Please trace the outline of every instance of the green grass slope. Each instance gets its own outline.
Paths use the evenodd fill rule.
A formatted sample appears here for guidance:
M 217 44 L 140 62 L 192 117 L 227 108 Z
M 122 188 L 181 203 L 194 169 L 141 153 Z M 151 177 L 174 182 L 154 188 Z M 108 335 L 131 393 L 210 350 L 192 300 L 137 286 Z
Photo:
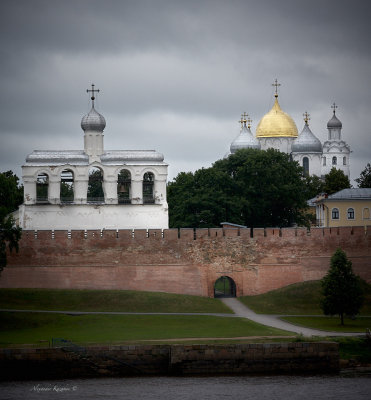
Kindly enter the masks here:
M 321 288 L 320 281 L 310 281 L 296 284 L 295 284 L 276 290 L 259 295 L 253 296 L 243 296 L 238 299 L 256 312 L 261 314 L 300 315 L 322 315 L 324 311 L 320 308 L 321 292 Z M 371 285 L 364 284 L 365 301 L 361 311 L 360 315 L 371 315 Z
M 204 338 L 262 336 L 286 336 L 292 334 L 281 330 L 261 325 L 243 318 L 233 318 L 209 316 L 147 315 L 78 315 L 8 312 L 0 312 L 0 346 L 5 347 L 16 344 L 40 344 L 40 341 L 50 340 L 54 338 L 62 338 L 70 340 L 76 343 L 110 343 L 117 342 L 182 338 Z
M 282 317 L 281 319 L 288 322 L 298 325 L 308 327 L 325 331 L 342 332 L 355 332 L 364 333 L 367 328 L 371 329 L 371 317 L 360 317 L 355 319 L 345 318 L 343 327 L 340 322 L 339 316 L 327 317 L 296 316 L 294 317 Z
M 233 312 L 218 299 L 209 298 L 198 296 L 183 295 L 155 292 L 124 291 L 122 290 L 73 290 L 51 289 L 0 289 L 0 309 L 43 310 L 92 311 L 148 312 L 159 312 L 180 313 L 184 312 L 193 313 L 231 313 Z

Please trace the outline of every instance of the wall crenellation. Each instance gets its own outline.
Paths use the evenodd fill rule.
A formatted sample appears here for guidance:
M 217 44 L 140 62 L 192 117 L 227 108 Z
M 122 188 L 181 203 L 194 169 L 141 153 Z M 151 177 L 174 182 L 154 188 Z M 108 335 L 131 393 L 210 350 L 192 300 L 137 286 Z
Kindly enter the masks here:
M 135 229 L 111 230 L 107 229 L 97 230 L 22 230 L 22 240 L 53 240 L 57 238 L 74 239 L 78 238 L 82 239 L 101 238 L 119 239 L 123 238 L 128 239 L 168 239 L 193 240 L 209 238 L 234 237 L 252 238 L 257 239 L 268 238 L 272 239 L 301 237 L 299 238 L 309 237 L 313 240 L 323 237 L 334 237 L 338 236 L 345 237 L 357 236 L 359 237 L 371 235 L 371 228 L 366 226 L 364 227 L 346 227 L 324 228 L 253 228 L 184 228 L 162 229 Z

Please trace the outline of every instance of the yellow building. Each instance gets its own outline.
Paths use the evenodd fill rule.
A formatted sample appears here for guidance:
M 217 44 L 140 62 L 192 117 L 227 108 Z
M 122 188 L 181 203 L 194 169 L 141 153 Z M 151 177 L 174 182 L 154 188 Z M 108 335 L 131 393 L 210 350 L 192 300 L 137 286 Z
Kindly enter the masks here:
M 355 188 L 353 189 L 344 189 L 338 192 L 328 196 L 324 196 L 316 200 L 316 216 L 318 227 L 360 226 L 371 226 L 371 188 Z

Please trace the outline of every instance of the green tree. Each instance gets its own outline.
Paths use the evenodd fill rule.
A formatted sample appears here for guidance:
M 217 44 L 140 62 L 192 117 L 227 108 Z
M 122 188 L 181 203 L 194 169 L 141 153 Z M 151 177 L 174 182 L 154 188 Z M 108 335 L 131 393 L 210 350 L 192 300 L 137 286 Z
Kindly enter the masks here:
M 324 190 L 329 195 L 337 192 L 343 189 L 350 188 L 351 186 L 349 179 L 344 173 L 344 172 L 340 170 L 333 167 L 328 174 L 325 175 L 325 179 Z
M 215 162 L 211 168 L 198 170 L 194 173 L 180 173 L 168 186 L 169 217 L 170 227 L 186 227 L 219 226 L 221 222 L 226 221 L 247 225 L 251 227 L 280 226 L 291 226 L 294 222 L 302 225 L 308 223 L 308 217 L 306 213 L 307 188 L 302 168 L 287 155 L 272 149 L 265 151 L 250 149 L 240 150 L 225 159 Z
M 102 171 L 98 168 L 92 168 L 89 172 L 88 190 L 87 193 L 88 200 L 95 201 L 100 201 L 104 198 L 103 185 L 103 175 Z
M 344 251 L 338 248 L 331 258 L 330 267 L 328 272 L 321 282 L 323 299 L 321 302 L 321 306 L 325 315 L 339 315 L 341 321 L 341 325 L 344 325 L 344 315 L 353 316 L 358 314 L 364 300 L 360 277 L 354 274 L 352 268 L 352 263 L 347 257 Z
M 13 218 L 8 214 L 16 210 L 23 200 L 23 187 L 19 185 L 19 178 L 11 171 L 0 173 L 0 273 L 7 264 L 7 246 L 11 252 L 14 248 L 18 252 L 18 242 L 21 236 L 21 229 L 15 226 Z
M 313 198 L 318 195 L 324 192 L 324 186 L 325 188 L 324 182 L 321 178 L 315 175 L 311 175 L 313 176 L 307 176 L 305 177 L 306 189 L 306 196 L 308 200 Z
M 210 227 L 219 226 L 220 222 L 231 219 L 235 220 L 236 216 L 233 200 L 228 194 L 228 188 L 232 183 L 231 177 L 222 171 L 218 171 L 212 168 L 198 170 L 194 174 L 190 172 L 186 173 L 182 172 L 171 182 L 168 185 L 169 223 L 170 227 Z
M 357 183 L 359 188 L 371 188 L 371 165 L 369 162 L 361 173 L 359 178 L 355 179 L 355 180 Z
M 277 226 L 281 227 L 290 226 L 295 223 L 302 225 L 308 224 L 308 217 L 305 211 L 307 207 L 306 200 L 307 200 L 305 180 L 302 169 L 297 162 L 291 160 L 289 155 L 272 149 L 265 151 L 250 149 L 240 150 L 226 159 L 215 162 L 214 167 L 228 172 L 233 178 L 235 185 L 234 195 L 239 203 L 243 224 L 252 227 L 258 227 Z

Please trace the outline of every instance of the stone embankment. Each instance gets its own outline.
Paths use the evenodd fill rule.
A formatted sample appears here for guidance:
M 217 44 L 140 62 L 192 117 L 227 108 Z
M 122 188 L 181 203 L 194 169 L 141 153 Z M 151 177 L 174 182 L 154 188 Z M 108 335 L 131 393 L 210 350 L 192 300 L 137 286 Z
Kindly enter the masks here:
M 267 374 L 334 373 L 339 371 L 339 352 L 337 343 L 321 342 L 311 343 L 297 342 L 295 343 L 203 345 L 144 345 L 85 347 L 73 346 L 56 348 L 20 349 L 0 349 L 0 375 L 3 380 L 16 379 L 44 379 L 146 375 L 182 375 L 251 374 L 262 373 Z

